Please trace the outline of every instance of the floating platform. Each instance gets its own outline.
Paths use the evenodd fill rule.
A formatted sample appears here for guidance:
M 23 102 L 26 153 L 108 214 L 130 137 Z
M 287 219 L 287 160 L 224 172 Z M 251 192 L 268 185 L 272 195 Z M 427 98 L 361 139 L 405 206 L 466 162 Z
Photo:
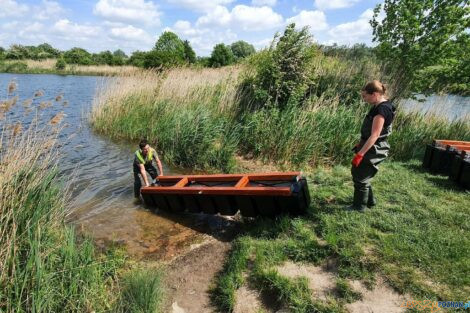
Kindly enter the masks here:
M 306 179 L 298 172 L 284 172 L 282 173 L 236 174 L 206 175 L 158 176 L 158 186 L 145 187 L 141 189 L 142 197 L 148 206 L 176 213 L 185 212 L 228 215 L 235 215 L 239 210 L 242 216 L 251 217 L 261 216 L 272 217 L 279 214 L 288 214 L 299 215 L 305 213 L 311 202 Z
M 423 167 L 428 169 L 433 173 L 437 174 L 448 175 L 450 179 L 458 183 L 465 188 L 470 188 L 470 141 L 434 140 L 432 144 L 426 146 L 425 154 L 423 160 Z

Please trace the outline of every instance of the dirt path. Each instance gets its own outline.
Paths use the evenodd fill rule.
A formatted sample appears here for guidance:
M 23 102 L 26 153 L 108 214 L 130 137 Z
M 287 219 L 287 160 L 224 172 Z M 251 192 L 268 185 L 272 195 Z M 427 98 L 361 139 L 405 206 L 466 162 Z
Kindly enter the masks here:
M 184 255 L 177 258 L 169 264 L 166 275 L 166 284 L 168 292 L 164 312 L 183 313 L 199 313 L 214 312 L 214 308 L 210 305 L 210 298 L 208 291 L 215 276 L 222 268 L 227 254 L 230 249 L 231 244 L 228 242 L 223 242 L 213 238 L 210 238 Z

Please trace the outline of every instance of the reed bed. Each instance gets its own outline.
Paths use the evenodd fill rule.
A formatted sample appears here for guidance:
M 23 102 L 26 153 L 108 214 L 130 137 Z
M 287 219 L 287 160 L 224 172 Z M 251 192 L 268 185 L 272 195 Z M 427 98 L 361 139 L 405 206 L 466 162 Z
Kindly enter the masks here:
M 242 83 L 250 74 L 251 69 L 240 67 L 198 70 L 185 68 L 171 70 L 163 74 L 149 72 L 112 79 L 97 94 L 91 116 L 91 123 L 96 130 L 114 138 L 136 140 L 145 137 L 155 143 L 168 162 L 188 167 L 229 171 L 234 169 L 233 156 L 238 153 L 287 166 L 312 166 L 350 162 L 351 149 L 358 141 L 362 120 L 370 107 L 360 101 L 359 88 L 363 83 L 379 73 L 377 67 L 363 63 L 346 65 L 327 58 L 318 58 L 313 67 L 319 80 L 302 106 L 294 105 L 281 109 L 270 106 L 253 110 L 247 102 Z M 470 140 L 470 125 L 468 116 L 450 123 L 444 116 L 403 111 L 399 107 L 394 126 L 394 131 L 390 139 L 392 158 L 400 161 L 422 156 L 425 144 L 435 138 Z
M 144 137 L 148 139 L 164 152 L 164 157 L 168 162 L 178 165 L 203 169 L 221 169 L 228 172 L 234 165 L 234 154 L 237 147 L 236 134 L 233 130 L 232 113 L 236 100 L 237 94 L 235 86 L 239 71 L 237 67 L 196 70 L 181 68 L 162 73 L 148 71 L 141 74 L 109 79 L 96 95 L 90 118 L 91 123 L 98 132 L 107 134 L 114 138 L 136 140 Z
M 6 61 L 2 64 L 0 64 L 0 72 L 15 72 L 19 73 L 48 74 L 58 74 L 81 75 L 112 76 L 116 76 L 127 75 L 141 72 L 143 69 L 133 66 L 127 66 L 91 65 L 81 65 L 67 64 L 65 69 L 61 70 L 56 70 L 56 65 L 57 59 L 47 59 L 45 60 L 33 60 L 11 61 Z
M 36 120 L 27 128 L 23 128 L 20 122 L 14 125 L 3 124 L 3 130 L 0 137 L 0 312 L 81 312 L 104 311 L 110 308 L 115 296 L 109 293 L 109 289 L 115 277 L 117 268 L 123 260 L 116 257 L 96 254 L 92 241 L 75 233 L 73 228 L 65 224 L 68 193 L 63 187 L 58 176 L 57 163 L 59 151 L 57 145 L 60 128 L 60 116 L 54 119 L 53 125 L 40 126 Z

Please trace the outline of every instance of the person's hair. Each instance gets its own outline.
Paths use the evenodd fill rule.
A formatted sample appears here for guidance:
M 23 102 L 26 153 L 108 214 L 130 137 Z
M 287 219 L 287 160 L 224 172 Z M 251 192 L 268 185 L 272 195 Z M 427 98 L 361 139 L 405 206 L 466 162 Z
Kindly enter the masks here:
M 367 83 L 362 89 L 362 91 L 364 91 L 368 93 L 368 94 L 372 94 L 375 92 L 377 92 L 383 95 L 385 95 L 386 91 L 386 87 L 384 84 L 377 80 L 373 80 L 373 81 Z
M 148 143 L 146 139 L 142 139 L 139 144 L 140 149 L 142 150 Z

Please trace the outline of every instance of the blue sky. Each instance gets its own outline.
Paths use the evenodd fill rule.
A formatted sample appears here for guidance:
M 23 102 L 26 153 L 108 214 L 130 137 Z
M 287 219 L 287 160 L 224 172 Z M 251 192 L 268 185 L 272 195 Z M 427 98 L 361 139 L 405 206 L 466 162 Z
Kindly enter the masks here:
M 66 50 L 76 46 L 82 47 L 92 52 L 121 49 L 128 53 L 137 50 L 147 51 L 151 49 L 160 34 L 166 30 L 174 31 L 183 39 L 189 40 L 198 55 L 209 55 L 214 45 L 221 42 L 228 44 L 238 40 L 245 40 L 259 49 L 269 44 L 275 33 L 283 30 L 288 23 L 293 22 L 300 26 L 310 26 L 310 30 L 316 41 L 325 44 L 335 43 L 350 45 L 357 43 L 365 43 L 371 45 L 372 35 L 369 21 L 372 15 L 372 9 L 382 1 L 376 0 L 194 0 L 87 0 L 62 1 L 42 0 L 38 1 L 16 0 L 0 0 L 0 46 L 7 47 L 14 43 L 26 45 L 35 45 L 46 42 L 62 50 Z

